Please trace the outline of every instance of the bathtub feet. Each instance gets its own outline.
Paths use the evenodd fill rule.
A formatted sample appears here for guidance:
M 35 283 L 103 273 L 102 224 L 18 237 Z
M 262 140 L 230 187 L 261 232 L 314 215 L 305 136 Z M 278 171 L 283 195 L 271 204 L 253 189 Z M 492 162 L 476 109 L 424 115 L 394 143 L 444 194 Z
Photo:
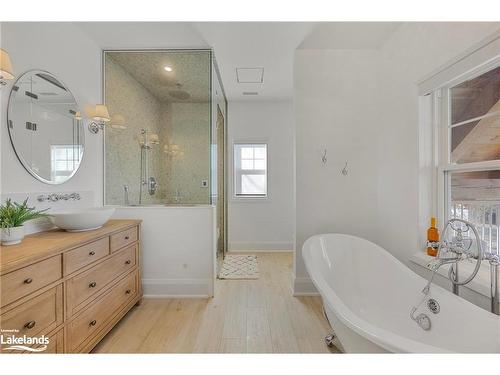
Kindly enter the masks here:
M 336 337 L 333 333 L 331 334 L 327 334 L 329 335 L 325 336 L 325 342 L 328 347 L 334 347 L 334 341 L 336 338 Z

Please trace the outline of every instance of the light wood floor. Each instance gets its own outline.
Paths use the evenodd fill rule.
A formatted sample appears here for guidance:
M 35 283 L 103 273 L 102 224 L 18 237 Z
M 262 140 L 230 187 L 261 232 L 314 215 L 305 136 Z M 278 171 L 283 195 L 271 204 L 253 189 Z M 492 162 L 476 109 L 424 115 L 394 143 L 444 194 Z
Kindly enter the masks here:
M 320 297 L 293 297 L 291 293 L 291 277 L 292 257 L 291 253 L 258 253 L 260 276 L 259 280 L 217 280 L 215 286 L 215 297 L 208 299 L 144 299 L 143 303 L 129 312 L 122 320 L 101 342 L 94 350 L 95 353 L 322 353 L 339 352 L 335 349 L 328 349 L 324 342 L 324 337 L 330 332 L 330 328 L 322 313 L 322 306 Z

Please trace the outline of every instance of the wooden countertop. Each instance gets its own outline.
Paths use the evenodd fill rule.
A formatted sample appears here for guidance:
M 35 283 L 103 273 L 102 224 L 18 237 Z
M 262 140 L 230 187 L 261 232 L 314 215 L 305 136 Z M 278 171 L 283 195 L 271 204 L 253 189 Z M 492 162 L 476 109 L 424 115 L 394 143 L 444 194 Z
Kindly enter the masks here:
M 58 229 L 42 232 L 26 236 L 24 240 L 18 245 L 4 246 L 0 246 L 0 274 L 4 274 L 10 272 L 34 262 L 42 260 L 61 253 L 66 250 L 74 248 L 135 226 L 141 223 L 141 220 L 110 220 L 101 228 L 91 231 L 71 233 Z

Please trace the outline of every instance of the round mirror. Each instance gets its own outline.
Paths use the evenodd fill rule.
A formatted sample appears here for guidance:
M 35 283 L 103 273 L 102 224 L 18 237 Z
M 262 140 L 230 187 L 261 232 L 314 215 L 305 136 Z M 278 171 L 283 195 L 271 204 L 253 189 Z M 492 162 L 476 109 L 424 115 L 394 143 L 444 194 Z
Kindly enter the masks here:
M 8 107 L 7 124 L 11 141 L 16 154 L 22 164 L 29 173 L 41 181 L 50 184 L 60 184 L 70 179 L 77 171 L 81 163 L 84 150 L 84 129 L 79 108 L 73 95 L 65 85 L 50 73 L 38 70 L 33 70 L 25 73 L 16 81 L 11 90 Z

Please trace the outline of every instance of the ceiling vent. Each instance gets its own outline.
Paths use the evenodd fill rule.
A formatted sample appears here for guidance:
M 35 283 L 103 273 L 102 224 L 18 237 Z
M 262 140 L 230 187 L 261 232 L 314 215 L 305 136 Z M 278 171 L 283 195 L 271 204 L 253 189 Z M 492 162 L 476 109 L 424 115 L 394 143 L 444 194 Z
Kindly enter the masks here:
M 238 83 L 263 83 L 264 72 L 264 68 L 260 67 L 256 67 L 258 68 L 236 68 L 236 72 L 237 80 Z
M 242 92 L 243 95 L 248 96 L 254 96 L 258 95 L 258 92 L 252 92 L 248 91 L 246 92 Z

